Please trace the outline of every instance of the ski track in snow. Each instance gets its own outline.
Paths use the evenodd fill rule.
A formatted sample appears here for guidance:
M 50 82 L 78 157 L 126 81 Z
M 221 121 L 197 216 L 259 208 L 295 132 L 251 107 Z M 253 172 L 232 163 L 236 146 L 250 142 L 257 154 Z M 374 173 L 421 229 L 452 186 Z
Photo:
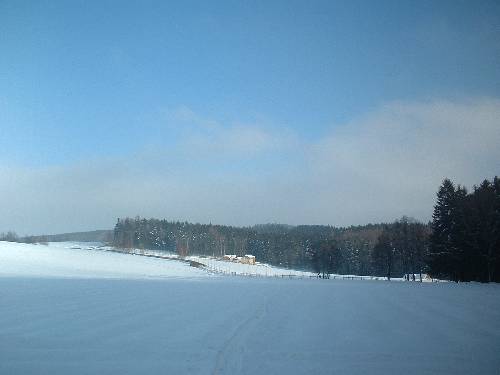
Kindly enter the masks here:
M 242 374 L 245 365 L 242 362 L 243 355 L 245 352 L 245 337 L 253 331 L 259 323 L 268 313 L 270 304 L 272 297 L 268 296 L 265 301 L 255 309 L 255 311 L 251 314 L 236 327 L 233 332 L 218 351 L 215 361 L 215 366 L 211 375 L 228 374 Z M 234 362 L 230 362 L 231 358 Z

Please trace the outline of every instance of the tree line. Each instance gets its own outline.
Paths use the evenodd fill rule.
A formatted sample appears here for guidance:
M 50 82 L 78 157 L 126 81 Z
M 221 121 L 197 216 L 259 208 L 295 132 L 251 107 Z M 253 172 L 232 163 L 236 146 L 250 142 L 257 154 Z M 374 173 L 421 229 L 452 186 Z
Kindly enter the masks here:
M 114 231 L 114 245 L 123 248 L 141 248 L 174 252 L 182 256 L 197 255 L 223 256 L 225 254 L 233 254 L 237 255 L 254 254 L 259 261 L 287 268 L 304 269 L 311 269 L 313 264 L 322 267 L 322 262 L 317 261 L 318 249 L 326 243 L 333 241 L 342 245 L 341 253 L 343 261 L 335 263 L 335 271 L 342 271 L 348 273 L 368 273 L 370 268 L 369 251 L 373 246 L 381 229 L 381 225 L 370 225 L 340 229 L 329 226 L 313 225 L 292 226 L 277 224 L 267 224 L 250 227 L 237 227 L 207 224 L 197 224 L 136 217 L 118 219 Z
M 208 255 L 220 257 L 226 254 L 234 254 L 240 256 L 247 254 L 255 255 L 258 261 L 281 267 L 314 271 L 324 278 L 333 273 L 361 275 L 374 275 L 388 277 L 401 277 L 406 274 L 420 275 L 427 270 L 426 259 L 428 252 L 429 225 L 404 217 L 391 224 L 373 224 L 340 228 L 324 225 L 303 225 L 295 226 L 276 224 L 263 224 L 244 228 L 218 225 L 189 223 L 136 217 L 130 218 L 118 219 L 114 231 L 114 245 L 121 248 L 148 249 L 175 252 L 181 256 L 194 255 Z
M 395 225 L 373 224 L 343 228 L 321 225 L 307 225 L 293 226 L 277 224 L 266 224 L 249 227 L 237 227 L 207 224 L 197 224 L 136 217 L 118 219 L 114 231 L 114 245 L 125 249 L 139 248 L 175 252 L 181 256 L 194 255 L 207 255 L 220 257 L 226 254 L 234 254 L 240 256 L 247 254 L 255 255 L 258 261 L 286 268 L 310 270 L 326 277 L 331 273 L 368 275 L 373 274 L 386 274 L 381 270 L 379 258 L 374 258 L 374 249 L 381 234 Z M 390 274 L 401 276 L 406 270 L 403 265 L 418 266 L 420 258 L 416 257 L 410 262 L 395 262 Z
M 17 235 L 18 234 L 14 231 L 6 231 L 8 232 L 4 232 L 0 233 L 0 241 L 14 242 L 23 243 L 33 244 L 36 243 L 47 245 L 48 241 L 47 236 L 25 236 L 21 237 Z

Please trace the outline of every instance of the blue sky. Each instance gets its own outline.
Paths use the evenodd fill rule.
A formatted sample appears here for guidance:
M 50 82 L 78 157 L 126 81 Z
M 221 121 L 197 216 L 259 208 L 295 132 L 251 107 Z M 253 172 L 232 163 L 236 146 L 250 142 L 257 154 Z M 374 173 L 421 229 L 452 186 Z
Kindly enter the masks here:
M 305 204 L 296 212 L 285 210 L 281 190 L 292 184 L 299 190 L 287 199 L 307 202 L 308 193 L 329 190 L 314 181 L 314 176 L 335 176 L 331 195 L 342 196 L 356 180 L 349 174 L 339 174 L 340 168 L 310 172 L 331 156 L 318 160 L 318 151 L 333 138 L 337 149 L 350 145 L 343 158 L 357 159 L 365 134 L 377 127 L 377 119 L 398 117 L 398 127 L 413 131 L 422 117 L 435 129 L 452 125 L 441 119 L 452 111 L 450 121 L 463 110 L 472 122 L 486 118 L 489 125 L 477 143 L 498 136 L 496 113 L 500 91 L 500 3 L 493 1 L 365 1 L 261 2 L 39 1 L 1 1 L 0 6 L 0 167 L 19 178 L 3 176 L 4 191 L 23 191 L 27 200 L 36 198 L 35 175 L 53 184 L 55 170 L 66 177 L 85 167 L 85 175 L 105 182 L 96 190 L 109 195 L 116 181 L 98 169 L 110 163 L 128 175 L 126 179 L 157 186 L 155 198 L 129 207 L 114 206 L 100 222 L 89 213 L 85 218 L 70 220 L 71 212 L 62 212 L 43 228 L 31 223 L 19 231 L 79 230 L 111 225 L 118 214 L 154 216 L 245 225 L 268 221 L 318 223 L 342 225 L 394 219 L 400 214 L 409 214 L 425 220 L 429 216 L 437 183 L 449 173 L 469 185 L 498 171 L 494 149 L 485 154 L 478 147 L 477 165 L 462 164 L 436 170 L 426 192 L 426 198 L 401 210 L 385 210 L 353 201 L 359 216 L 335 214 L 339 204 L 329 200 Z M 12 204 L 12 217 L 0 222 L 0 230 L 24 224 L 28 214 Z M 94 188 L 83 189 L 70 186 L 94 212 L 107 210 L 92 198 Z M 231 181 L 237 181 L 232 203 L 220 211 L 219 184 L 231 187 Z M 40 210 L 59 204 L 53 186 L 35 199 L 47 202 Z M 262 216 L 252 210 L 245 196 L 275 208 Z M 178 194 L 178 201 L 186 203 L 153 209 L 165 194 Z M 218 204 L 189 208 L 189 202 L 197 202 L 201 196 Z M 208 197 L 194 189 L 190 195 L 181 194 L 195 184 L 214 194 Z M 371 148 L 390 148 L 375 134 Z M 351 172 L 374 158 L 369 156 L 347 169 Z M 412 209 L 425 201 L 427 213 Z M 155 181 L 159 175 L 169 177 L 168 183 Z M 284 186 L 272 178 L 281 173 Z M 242 185 L 249 189 L 248 195 L 240 193 Z M 433 107 L 435 117 L 426 117 Z M 380 197 L 388 191 L 380 187 Z M 140 195 L 141 189 L 128 192 Z

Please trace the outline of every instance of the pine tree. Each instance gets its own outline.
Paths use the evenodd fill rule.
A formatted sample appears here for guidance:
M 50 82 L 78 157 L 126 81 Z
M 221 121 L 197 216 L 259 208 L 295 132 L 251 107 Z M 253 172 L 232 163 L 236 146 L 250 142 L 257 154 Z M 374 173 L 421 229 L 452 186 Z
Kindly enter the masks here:
M 437 194 L 437 202 L 434 208 L 432 224 L 432 232 L 430 240 L 430 271 L 434 276 L 445 277 L 451 277 L 455 278 L 452 255 L 452 245 L 453 217 L 455 209 L 455 196 L 456 190 L 451 180 L 445 179 L 441 185 Z

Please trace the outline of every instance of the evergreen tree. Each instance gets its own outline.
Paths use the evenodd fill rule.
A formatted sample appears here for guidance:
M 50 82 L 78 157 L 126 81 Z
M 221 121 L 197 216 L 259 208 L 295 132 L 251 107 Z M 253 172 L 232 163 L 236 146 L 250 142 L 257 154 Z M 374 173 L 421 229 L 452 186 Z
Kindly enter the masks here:
M 500 281 L 500 242 L 499 238 L 500 228 L 500 181 L 496 176 L 492 182 L 485 180 L 469 194 L 464 187 L 459 186 L 455 189 L 450 180 L 445 180 L 439 189 L 437 202 L 434 211 L 430 241 L 430 257 L 429 264 L 431 273 L 436 276 L 448 278 L 457 281 L 468 281 L 473 280 L 485 282 Z
M 437 194 L 437 202 L 434 208 L 432 224 L 431 225 L 432 229 L 430 251 L 430 270 L 433 275 L 441 277 L 455 277 L 452 252 L 452 235 L 455 209 L 455 198 L 456 190 L 454 185 L 449 179 L 445 179 L 441 185 Z

